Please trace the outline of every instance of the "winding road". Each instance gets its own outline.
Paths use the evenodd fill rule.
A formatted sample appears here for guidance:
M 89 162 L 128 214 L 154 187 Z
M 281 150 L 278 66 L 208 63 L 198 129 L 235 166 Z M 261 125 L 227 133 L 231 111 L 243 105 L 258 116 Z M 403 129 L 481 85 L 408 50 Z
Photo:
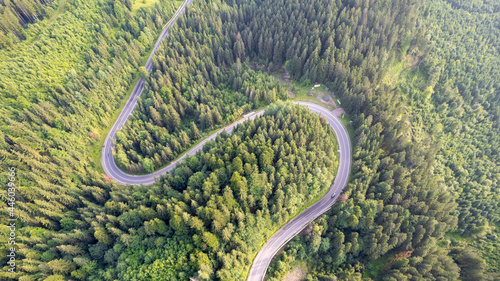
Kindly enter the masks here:
M 105 173 L 113 179 L 122 185 L 129 184 L 154 184 L 154 177 L 158 177 L 160 174 L 164 174 L 169 166 L 152 174 L 144 176 L 134 176 L 126 174 L 116 167 L 116 165 L 113 160 L 112 153 L 113 140 L 115 140 L 116 133 L 125 124 L 132 114 L 137 104 L 137 98 L 140 97 L 144 89 L 144 79 L 139 78 L 132 92 L 120 114 L 105 139 L 101 155 L 101 164 Z M 146 69 L 151 72 L 153 67 L 152 60 L 154 53 L 160 46 L 161 42 L 169 33 L 170 27 L 174 25 L 175 21 L 185 10 L 186 6 L 190 5 L 192 0 L 185 0 L 172 17 L 163 27 L 163 29 L 152 50 L 145 65 Z M 176 162 L 172 163 L 175 167 Z
M 255 258 L 248 277 L 248 281 L 260 281 L 264 279 L 268 267 L 273 257 L 283 245 L 289 241 L 312 221 L 330 209 L 348 181 L 351 167 L 351 142 L 346 129 L 342 122 L 327 109 L 314 103 L 302 102 L 295 103 L 305 106 L 311 111 L 319 115 L 324 116 L 336 135 L 338 142 L 340 155 L 339 166 L 335 180 L 326 195 L 289 222 L 272 236 L 265 244 Z M 156 179 L 170 171 L 188 155 L 194 155 L 201 150 L 206 142 L 214 140 L 218 134 L 224 131 L 230 134 L 237 125 L 262 115 L 264 111 L 252 112 L 246 115 L 241 119 L 212 134 L 190 150 L 161 170 L 145 175 L 131 175 L 124 172 L 117 167 L 112 155 L 113 141 L 117 132 L 127 121 L 135 108 L 137 101 L 144 89 L 144 79 L 138 79 L 133 91 L 121 113 L 105 139 L 101 157 L 101 164 L 106 174 L 115 181 L 123 185 L 154 184 Z M 152 68 L 152 58 L 155 50 L 159 48 L 161 42 L 168 34 L 169 28 L 175 23 L 175 19 L 185 10 L 186 5 L 190 4 L 192 0 L 186 0 L 179 8 L 170 21 L 166 24 L 151 53 L 145 66 L 150 72 Z

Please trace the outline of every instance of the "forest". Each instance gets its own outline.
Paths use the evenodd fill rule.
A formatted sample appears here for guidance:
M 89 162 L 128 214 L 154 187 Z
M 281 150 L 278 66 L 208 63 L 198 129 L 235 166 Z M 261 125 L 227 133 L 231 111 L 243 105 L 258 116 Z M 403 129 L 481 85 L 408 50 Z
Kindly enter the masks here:
M 13 166 L 18 171 L 16 200 L 18 261 L 16 275 L 6 271 L 7 208 L 1 208 L 1 280 L 190 280 L 244 280 L 257 251 L 273 232 L 329 188 L 337 167 L 335 139 L 325 121 L 301 107 L 280 101 L 289 99 L 287 87 L 270 74 L 284 65 L 294 82 L 325 84 L 336 93 L 354 124 L 352 180 L 344 190 L 346 200 L 339 203 L 288 244 L 269 269 L 268 280 L 280 280 L 297 265 L 306 264 L 308 280 L 498 280 L 499 189 L 499 81 L 499 5 L 495 1 L 425 0 L 277 0 L 194 0 L 155 53 L 151 74 L 140 67 L 164 24 L 180 3 L 163 0 L 150 7 L 135 8 L 132 1 L 68 0 L 58 2 L 4 2 L 1 6 L 0 93 L 1 97 L 0 150 L 2 172 Z M 253 109 L 266 108 L 264 116 L 238 126 L 231 135 L 222 135 L 204 147 L 203 152 L 188 158 L 152 186 L 121 186 L 103 177 L 95 152 L 138 77 L 146 79 L 146 88 L 130 121 L 117 136 L 115 160 L 125 172 L 148 173 L 164 166 L 214 130 L 232 122 Z M 5 187 L 8 176 L 0 178 Z
M 50 16 L 55 13 L 51 1 L 39 1 L 35 0 L 19 1 L 14 1 L 9 0 L 0 2 L 0 13 L 1 17 L 0 22 L 0 28 L 2 31 L 0 34 L 0 48 L 12 48 L 18 41 L 26 39 L 26 33 L 24 29 L 28 24 L 34 23 L 38 20 L 42 19 L 47 16 Z
M 388 65 L 385 75 L 379 84 L 387 93 L 379 90 L 378 95 L 398 102 L 408 112 L 400 118 L 408 121 L 390 129 L 390 119 L 401 114 L 397 106 L 389 105 L 381 112 L 364 110 L 358 117 L 354 152 L 354 179 L 347 189 L 350 199 L 338 205 L 314 224 L 313 232 L 296 238 L 270 270 L 274 273 L 267 280 L 281 280 L 294 265 L 304 262 L 315 267 L 306 280 L 330 280 L 335 277 L 344 280 L 360 280 L 364 278 L 379 278 L 383 280 L 404 280 L 412 278 L 430 280 L 498 280 L 500 270 L 497 261 L 500 254 L 497 245 L 500 196 L 498 188 L 499 110 L 498 77 L 500 56 L 497 47 L 500 39 L 498 25 L 498 5 L 492 1 L 483 3 L 474 0 L 470 7 L 459 1 L 425 1 L 420 5 L 419 12 L 423 19 L 418 25 L 426 32 L 415 35 L 413 41 L 397 49 L 407 56 Z M 382 151 L 372 150 L 373 141 L 381 144 Z M 384 200 L 373 202 L 370 208 L 365 207 L 369 199 Z M 367 232 L 367 218 L 373 230 Z M 379 133 L 369 135 L 378 126 Z M 427 151 L 419 157 L 419 151 Z M 419 176 L 411 180 L 412 174 Z

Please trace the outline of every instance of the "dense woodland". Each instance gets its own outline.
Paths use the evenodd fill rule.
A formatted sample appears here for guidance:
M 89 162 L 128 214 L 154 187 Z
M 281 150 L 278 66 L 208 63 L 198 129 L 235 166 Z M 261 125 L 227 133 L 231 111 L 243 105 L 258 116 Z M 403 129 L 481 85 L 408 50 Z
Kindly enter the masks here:
M 319 82 L 334 90 L 354 123 L 352 179 L 344 191 L 348 198 L 312 224 L 301 236 L 293 240 L 270 270 L 269 280 L 280 280 L 297 261 L 307 262 L 309 280 L 359 280 L 366 278 L 385 280 L 493 280 L 498 277 L 498 214 L 500 198 L 498 187 L 499 109 L 498 99 L 499 45 L 498 5 L 495 1 L 325 0 L 299 1 L 287 0 L 229 1 L 194 1 L 155 55 L 151 75 L 139 68 L 159 29 L 174 11 L 173 3 L 161 1 L 152 8 L 131 12 L 131 2 L 67 1 L 67 9 L 48 26 L 51 17 L 25 26 L 24 37 L 13 38 L 0 53 L 0 92 L 2 96 L 0 147 L 3 171 L 12 165 L 18 170 L 20 187 L 17 197 L 19 259 L 16 276 L 1 272 L 2 279 L 25 280 L 188 280 L 191 276 L 204 280 L 245 280 L 253 255 L 275 229 L 328 188 L 336 171 L 335 145 L 327 123 L 304 109 L 284 102 L 269 107 L 265 116 L 239 126 L 231 136 L 222 135 L 153 186 L 122 187 L 101 177 L 93 148 L 139 72 L 148 84 L 131 121 L 117 137 L 116 161 L 129 172 L 149 172 L 162 166 L 213 129 L 235 120 L 243 113 L 286 97 L 287 89 L 266 73 L 252 70 L 248 65 L 259 65 L 270 71 L 285 65 L 292 78 L 303 83 Z M 9 231 L 3 222 L 0 229 L 5 236 Z M 62 32 L 69 25 L 79 32 Z M 1 208 L 0 215 L 6 217 L 6 208 Z M 65 37 L 72 44 L 60 44 Z M 0 246 L 2 257 L 8 252 Z
M 404 280 L 410 278 L 433 280 L 492 280 L 499 277 L 497 240 L 498 214 L 500 199 L 498 166 L 499 132 L 499 84 L 498 79 L 500 58 L 498 51 L 500 32 L 498 25 L 498 6 L 493 2 L 436 1 L 428 1 L 421 4 L 419 28 L 427 33 L 418 33 L 412 41 L 399 47 L 402 61 L 386 65 L 386 79 L 382 79 L 376 94 L 358 116 L 354 154 L 354 179 L 346 190 L 351 199 L 337 205 L 325 216 L 315 224 L 312 232 L 296 239 L 273 267 L 270 280 L 279 279 L 300 260 L 315 266 L 307 280 L 329 280 L 335 276 L 340 279 L 359 280 L 364 277 L 380 277 L 384 280 Z M 470 243 L 455 235 L 444 235 L 451 230 L 456 234 L 466 236 Z M 366 95 L 357 96 L 367 101 Z M 373 147 L 374 143 L 381 144 L 379 148 Z M 371 207 L 366 207 L 374 198 Z
M 88 146 L 96 142 L 100 128 L 109 124 L 112 113 L 119 105 L 132 83 L 141 61 L 141 54 L 145 54 L 145 46 L 153 42 L 153 36 L 174 11 L 173 6 L 167 3 L 154 10 L 139 10 L 135 16 L 117 8 L 118 18 L 114 17 L 112 3 L 89 3 L 103 10 L 95 13 L 85 13 L 87 6 L 76 6 L 55 21 L 63 23 L 75 16 L 80 16 L 94 23 L 95 41 L 87 45 L 80 45 L 80 41 L 69 41 L 63 48 L 61 43 L 67 33 L 55 24 L 40 34 L 40 40 L 30 47 L 9 52 L 2 50 L 0 92 L 2 96 L 1 154 L 5 159 L 1 167 L 15 166 L 19 171 L 19 181 L 23 184 L 18 200 L 19 216 L 27 225 L 57 230 L 65 213 L 72 208 L 85 205 L 84 201 L 95 195 L 102 200 L 106 200 L 105 190 L 109 190 L 111 184 L 104 181 L 94 168 L 98 163 L 93 163 Z M 65 48 L 74 48 L 80 51 L 83 59 L 61 79 L 64 83 L 60 84 L 53 80 L 37 84 L 45 75 L 53 75 L 58 67 L 44 64 L 44 51 L 54 55 L 66 52 Z M 64 64 L 72 64 L 62 56 L 60 62 Z M 126 8 L 125 4 L 115 3 L 115 7 Z M 37 72 L 40 66 L 48 72 Z M 41 60 L 31 59 L 39 55 Z
M 239 34 L 231 39 L 232 31 L 225 28 L 221 31 L 222 26 L 211 18 L 202 21 L 194 19 L 200 16 L 195 11 L 186 22 L 180 22 L 176 32 L 167 38 L 155 55 L 153 62 L 154 70 L 148 78 L 144 93 L 138 103 L 137 109 L 123 130 L 118 133 L 115 160 L 125 171 L 133 173 L 140 172 L 151 172 L 168 163 L 202 137 L 203 133 L 232 122 L 248 111 L 287 97 L 284 86 L 274 80 L 272 76 L 251 70 L 247 65 L 242 63 L 245 59 L 245 47 Z M 206 24 L 206 29 L 199 28 L 201 24 Z
M 49 16 L 55 12 L 51 5 L 51 1 L 40 1 L 36 0 L 16 1 L 7 0 L 0 3 L 0 48 L 10 48 L 17 42 L 26 38 L 26 35 L 24 29 L 27 25 L 43 18 L 48 15 Z M 60 1 L 59 3 L 64 3 L 64 1 Z
M 151 47 L 163 25 L 173 14 L 176 8 L 173 2 L 163 1 L 153 10 L 140 9 L 133 12 L 129 10 L 132 5 L 130 1 L 119 2 L 70 0 L 66 2 L 62 12 L 47 20 L 28 25 L 27 34 L 28 38 L 9 49 L 0 50 L 0 94 L 3 104 L 17 116 L 21 115 L 25 108 L 29 108 L 34 104 L 40 106 L 46 102 L 58 107 L 68 108 L 67 111 L 60 110 L 62 114 L 70 115 L 78 112 L 92 121 L 82 122 L 94 129 L 108 121 L 110 112 L 120 103 L 134 77 L 138 67 L 143 65 L 143 57 Z M 116 93 L 109 96 L 109 92 Z
M 10 275 L 6 270 L 2 270 L 0 279 L 43 279 L 53 273 L 46 263 L 52 260 L 51 255 L 42 258 L 43 252 L 61 243 L 52 244 L 52 235 L 65 234 L 65 218 L 70 219 L 76 215 L 81 207 L 94 204 L 102 206 L 109 197 L 109 192 L 114 184 L 105 181 L 95 168 L 98 163 L 94 162 L 89 146 L 95 143 L 101 129 L 110 124 L 111 115 L 118 108 L 122 98 L 126 95 L 144 55 L 164 23 L 170 19 L 176 7 L 171 2 L 160 2 L 154 9 L 130 11 L 131 4 L 127 2 L 67 1 L 66 10 L 58 16 L 28 25 L 26 31 L 27 39 L 19 42 L 9 50 L 0 50 L 0 73 L 1 117 L 0 148 L 2 171 L 7 171 L 8 167 L 15 167 L 18 171 L 16 181 L 20 185 L 17 195 L 16 215 L 22 223 L 17 225 L 18 251 L 17 275 Z M 6 256 L 6 235 L 1 235 L 1 255 Z M 1 218 L 7 218 L 7 208 L 1 208 Z M 1 232 L 7 234 L 6 224 L 2 223 Z M 2 184 L 8 180 L 6 176 L 1 178 Z M 85 230 L 86 237 L 93 234 Z M 63 243 L 72 244 L 64 238 Z M 70 269 L 75 264 L 71 260 Z
M 490 225 L 497 224 L 500 220 L 500 199 L 499 180 L 499 162 L 500 140 L 499 124 L 500 118 L 500 80 L 493 78 L 500 76 L 500 58 L 499 54 L 500 38 L 500 30 L 498 24 L 498 4 L 483 5 L 485 10 L 491 9 L 497 11 L 489 13 L 470 11 L 458 8 L 454 9 L 455 1 L 451 1 L 451 7 L 442 4 L 430 3 L 424 7 L 424 13 L 436 20 L 440 29 L 430 29 L 432 46 L 423 66 L 423 72 L 430 74 L 426 84 L 409 84 L 404 90 L 415 100 L 411 102 L 415 109 L 415 113 L 421 115 L 433 135 L 442 141 L 442 148 L 438 157 L 447 184 L 452 186 L 459 196 L 457 201 L 459 218 L 458 232 L 466 234 L 486 233 Z M 452 44 L 457 49 L 453 52 L 448 48 Z M 452 38 L 446 38 L 444 34 L 453 34 Z M 432 100 L 427 96 L 433 91 Z M 453 25 L 445 24 L 453 20 Z

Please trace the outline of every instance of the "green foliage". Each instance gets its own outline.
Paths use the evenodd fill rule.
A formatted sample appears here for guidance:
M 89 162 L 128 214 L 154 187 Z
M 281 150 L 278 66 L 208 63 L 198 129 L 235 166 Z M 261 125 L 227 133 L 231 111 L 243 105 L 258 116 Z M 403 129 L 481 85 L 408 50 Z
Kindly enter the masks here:
M 189 157 L 171 173 L 161 179 L 159 185 L 174 198 L 167 206 L 171 226 L 177 235 L 191 235 L 198 248 L 207 254 L 215 267 L 200 266 L 201 275 L 213 274 L 222 280 L 242 279 L 248 269 L 250 258 L 273 229 L 273 225 L 280 225 L 315 196 L 330 185 L 335 156 L 332 140 L 328 125 L 306 109 L 288 104 L 271 105 L 264 116 L 238 126 L 230 136 L 226 135 L 218 136 L 216 142 L 207 143 L 202 153 L 196 155 L 202 165 L 187 167 L 192 161 Z M 247 186 L 254 186 L 256 178 L 262 185 L 262 197 L 250 193 Z M 263 153 L 270 154 L 271 163 L 262 164 L 257 160 Z M 302 138 L 309 140 L 305 145 L 299 147 L 296 141 Z M 249 164 L 252 168 L 245 171 L 241 168 L 242 175 L 235 169 Z M 303 163 L 300 173 L 297 167 L 298 162 Z M 286 169 L 291 174 L 283 174 Z M 318 159 L 312 162 L 305 159 Z
M 498 84 L 499 58 L 498 53 L 499 33 L 493 22 L 498 20 L 495 4 L 476 2 L 468 6 L 461 1 L 427 1 L 420 8 L 422 20 L 418 30 L 407 28 L 408 33 L 396 36 L 402 40 L 400 45 L 388 50 L 389 59 L 394 54 L 400 53 L 400 59 L 409 60 L 412 64 L 401 72 L 398 80 L 382 79 L 371 79 L 365 83 L 351 84 L 359 73 L 353 70 L 336 73 L 336 81 L 344 76 L 344 89 L 338 90 L 338 81 L 332 85 L 341 98 L 345 109 L 358 116 L 354 118 L 356 130 L 354 154 L 353 178 L 347 189 L 350 199 L 335 206 L 328 215 L 328 225 L 322 235 L 331 240 L 340 232 L 347 237 L 325 254 L 314 255 L 303 259 L 312 266 L 311 277 L 332 274 L 341 278 L 347 269 L 357 266 L 359 261 L 376 259 L 387 254 L 411 253 L 410 257 L 402 258 L 381 266 L 374 277 L 386 280 L 420 279 L 467 280 L 487 280 L 492 277 L 484 272 L 489 269 L 479 255 L 464 249 L 440 249 L 435 242 L 447 232 L 458 227 L 458 233 L 475 234 L 482 238 L 489 230 L 489 225 L 497 223 L 499 206 L 498 185 L 498 98 Z M 317 236 L 299 240 L 313 253 L 320 249 Z M 390 59 L 378 67 L 382 78 L 393 63 Z M 300 78 L 309 77 L 312 69 L 299 64 Z M 354 206 L 359 206 L 362 216 L 353 213 Z M 293 74 L 293 65 L 291 60 L 287 66 Z M 388 88 L 381 82 L 393 81 Z M 355 55 L 350 55 L 350 61 L 355 63 Z M 317 82 L 332 82 L 328 78 Z M 350 235 L 356 238 L 349 242 Z
M 27 39 L 0 51 L 0 98 L 2 106 L 0 130 L 0 150 L 2 171 L 7 171 L 8 167 L 16 167 L 17 200 L 16 215 L 21 223 L 16 225 L 17 237 L 21 251 L 16 253 L 17 278 L 21 277 L 29 279 L 56 278 L 73 276 L 85 281 L 87 274 L 85 270 L 93 271 L 88 259 L 89 245 L 99 238 L 104 245 L 110 244 L 109 235 L 100 228 L 91 228 L 91 222 L 84 219 L 92 217 L 94 207 L 102 206 L 110 196 L 109 192 L 116 184 L 107 182 L 91 167 L 95 165 L 89 158 L 88 147 L 95 142 L 95 132 L 108 125 L 109 118 L 120 102 L 132 82 L 141 55 L 146 53 L 138 40 L 142 33 L 157 33 L 173 13 L 174 7 L 167 3 L 154 9 L 142 10 L 135 17 L 131 16 L 118 20 L 112 12 L 113 3 L 105 1 L 75 1 L 67 2 L 59 14 L 26 26 L 25 33 Z M 0 279 L 11 278 L 5 269 L 0 275 Z M 91 211 L 81 211 L 83 207 L 92 205 Z M 8 179 L 2 176 L 2 185 Z M 126 7 L 123 13 L 130 15 Z M 56 239 L 52 233 L 60 233 Z M 132 31 L 130 26 L 135 26 L 136 30 Z M 107 259 L 114 257 L 108 253 Z M 6 258 L 0 259 L 4 265 Z M 69 256 L 78 257 L 77 261 Z
M 106 89 L 116 94 L 105 97 L 109 107 L 107 111 L 119 101 L 126 92 L 122 87 L 130 83 L 142 56 L 146 54 L 145 50 L 150 48 L 154 39 L 153 35 L 158 33 L 174 11 L 173 1 L 162 1 L 163 5 L 156 7 L 150 11 L 144 10 L 133 16 L 126 6 L 128 1 L 116 1 L 116 5 L 122 5 L 125 16 L 117 19 L 113 11 L 113 2 L 98 0 L 91 1 L 69 0 L 60 2 L 67 6 L 67 10 L 52 18 L 39 21 L 25 29 L 27 40 L 15 44 L 12 48 L 0 50 L 0 94 L 3 104 L 21 111 L 32 103 L 37 104 L 47 100 L 58 106 L 65 106 L 76 102 L 88 106 L 104 107 L 100 103 L 100 99 L 105 98 L 99 83 L 105 82 L 107 86 L 113 85 L 114 89 Z M 64 97 L 67 91 L 71 94 L 72 100 Z
M 22 1 L 15 1 L 7 0 L 0 3 L 0 48 L 11 48 L 21 40 L 26 39 L 26 33 L 23 28 L 28 24 L 33 23 L 42 18 L 48 16 L 53 13 L 53 9 L 50 6 L 53 2 L 37 1 L 32 0 Z M 64 1 L 60 2 L 64 4 Z
M 147 79 L 149 76 L 149 71 L 143 66 L 142 65 L 139 69 L 139 77 L 142 79 Z
M 27 241 L 37 241 L 25 255 L 25 265 L 31 263 L 43 264 L 34 274 L 42 274 L 56 280 L 65 279 L 69 277 L 81 280 L 156 280 L 164 278 L 171 280 L 184 280 L 197 276 L 224 280 L 243 279 L 250 265 L 251 258 L 265 239 L 281 224 L 331 184 L 335 168 L 334 140 L 327 123 L 303 107 L 283 103 L 270 106 L 263 117 L 241 124 L 229 135 L 221 135 L 213 142 L 209 142 L 202 153 L 187 158 L 171 173 L 165 176 L 155 185 L 149 187 L 137 186 L 133 188 L 111 184 L 109 191 L 91 200 L 102 204 L 94 204 L 87 200 L 58 220 L 61 227 L 52 233 L 41 228 L 33 229 L 29 232 L 22 230 Z M 260 197 L 254 197 L 247 187 L 262 183 Z M 271 162 L 262 167 L 258 160 L 265 152 Z M 301 146 L 297 144 L 303 139 L 308 141 Z M 21 272 L 21 276 L 29 276 L 29 272 Z
M 329 125 L 304 109 L 288 104 L 271 105 L 264 116 L 238 126 L 230 136 L 223 134 L 196 156 L 189 157 L 155 185 L 126 187 L 107 181 L 96 171 L 88 152 L 99 131 L 111 125 L 109 118 L 121 103 L 137 73 L 146 79 L 146 88 L 130 121 L 117 136 L 116 162 L 130 172 L 153 171 L 169 162 L 210 131 L 238 119 L 243 113 L 286 97 L 286 89 L 269 76 L 249 67 L 273 69 L 284 64 L 295 81 L 321 83 L 334 90 L 354 123 L 352 180 L 344 192 L 348 197 L 294 240 L 272 272 L 278 279 L 295 260 L 308 262 L 310 280 L 360 280 L 366 269 L 381 280 L 466 280 L 489 279 L 497 268 L 496 239 L 490 228 L 500 220 L 498 185 L 499 112 L 498 95 L 499 58 L 498 5 L 493 1 L 465 1 L 459 0 L 421 1 L 398 0 L 338 1 L 321 0 L 305 1 L 195 1 L 154 55 L 152 74 L 139 68 L 156 36 L 175 10 L 172 2 L 161 1 L 152 8 L 132 11 L 133 1 L 89 1 L 69 0 L 55 15 L 53 8 L 31 1 L 1 2 L 0 67 L 0 151 L 2 170 L 15 166 L 20 190 L 17 194 L 18 237 L 20 242 L 18 277 L 26 279 L 131 280 L 187 280 L 191 277 L 219 280 L 244 280 L 254 254 L 270 234 L 331 184 L 336 160 Z M 441 238 L 451 231 L 472 235 L 467 245 L 448 243 Z M 397 79 L 384 79 L 392 65 L 411 63 Z M 3 271 L 2 280 L 10 277 Z
M 500 126 L 498 121 L 500 117 L 500 108 L 498 90 L 500 86 L 500 81 L 494 77 L 500 77 L 500 57 L 497 49 L 500 44 L 500 31 L 493 23 L 498 20 L 498 12 L 485 12 L 499 5 L 492 2 L 482 6 L 479 12 L 475 3 L 465 9 L 460 9 L 460 1 L 430 1 L 424 8 L 425 13 L 436 26 L 432 26 L 429 31 L 434 46 L 423 65 L 424 70 L 429 75 L 428 86 L 433 88 L 435 93 L 429 101 L 423 102 L 419 97 L 423 89 L 410 86 L 405 86 L 404 91 L 408 93 L 415 111 L 428 126 L 435 137 L 441 140 L 442 148 L 437 157 L 438 161 L 437 166 L 438 171 L 445 176 L 446 184 L 454 189 L 458 196 L 458 232 L 466 234 L 482 234 L 489 226 L 500 222 L 500 190 L 494 187 L 499 185 L 499 170 Z M 454 45 L 456 49 L 452 51 L 445 46 Z M 446 34 L 454 34 L 453 38 Z M 447 5 L 448 2 L 455 4 Z
M 155 240 L 152 237 L 147 239 L 149 243 L 144 243 L 140 246 L 138 245 L 128 249 L 115 261 L 111 264 L 118 264 L 123 266 L 122 270 L 125 272 L 119 272 L 119 279 L 124 280 L 186 280 L 195 274 L 196 267 L 192 260 L 188 257 L 193 257 L 194 253 L 192 244 L 193 242 L 187 237 L 174 236 L 173 238 L 166 238 L 160 237 Z M 150 245 L 153 240 L 157 245 Z M 98 274 L 90 273 L 95 276 Z
M 244 113 L 280 99 L 286 99 L 287 94 L 284 87 L 271 76 L 253 70 L 239 60 L 245 56 L 245 48 L 241 36 L 237 34 L 232 38 L 225 34 L 232 34 L 235 23 L 221 26 L 223 33 L 217 28 L 218 18 L 210 17 L 201 17 L 196 13 L 188 13 L 171 32 L 153 58 L 153 71 L 150 75 L 145 68 L 141 68 L 141 77 L 147 81 L 145 92 L 139 101 L 138 108 L 117 139 L 117 153 L 115 157 L 123 170 L 132 173 L 151 172 L 153 168 L 148 161 L 148 167 L 144 166 L 146 159 L 151 159 L 155 170 L 172 161 L 202 137 L 201 131 L 207 133 L 234 121 Z M 219 13 L 211 5 L 202 5 L 203 13 Z M 122 159 L 125 151 L 128 159 Z M 205 28 L 200 28 L 201 22 Z

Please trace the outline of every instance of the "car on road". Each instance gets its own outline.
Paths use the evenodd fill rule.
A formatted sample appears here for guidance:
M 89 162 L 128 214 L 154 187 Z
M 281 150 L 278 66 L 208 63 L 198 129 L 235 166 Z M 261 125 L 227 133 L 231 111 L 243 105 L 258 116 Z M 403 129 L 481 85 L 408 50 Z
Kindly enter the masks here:
M 331 198 L 334 198 L 336 196 L 336 192 L 334 192 L 331 196 Z
M 109 154 L 110 153 L 106 154 L 106 158 L 109 158 Z

